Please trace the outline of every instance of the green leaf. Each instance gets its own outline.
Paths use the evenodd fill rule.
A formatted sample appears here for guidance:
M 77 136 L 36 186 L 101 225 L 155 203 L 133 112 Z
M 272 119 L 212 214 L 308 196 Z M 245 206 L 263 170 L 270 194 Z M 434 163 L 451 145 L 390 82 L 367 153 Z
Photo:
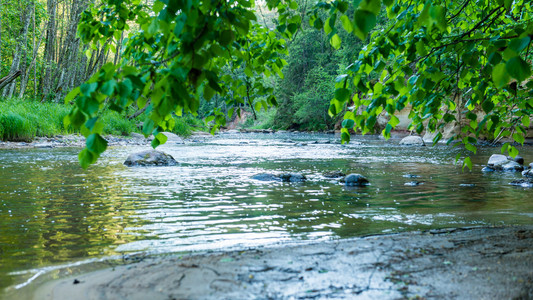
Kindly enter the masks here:
M 508 152 L 511 157 L 515 158 L 519 153 L 518 150 L 514 147 L 515 146 L 509 145 L 507 149 Z
M 525 141 L 525 138 L 523 134 L 518 133 L 514 133 L 512 136 L 514 141 L 515 141 L 520 144 L 523 145 Z
M 289 7 L 290 9 L 295 10 L 298 8 L 298 3 L 296 1 L 292 1 L 291 3 L 290 1 Z
M 466 157 L 463 162 L 462 170 L 464 171 L 465 166 L 469 168 L 470 172 L 472 169 L 472 163 L 470 157 Z
M 506 85 L 507 85 L 510 79 L 510 75 L 508 73 L 506 69 L 506 64 L 502 63 L 500 63 L 494 67 L 492 74 L 492 79 L 497 88 L 501 88 Z
M 65 104 L 69 104 L 77 95 L 79 95 L 81 90 L 80 87 L 76 87 L 66 95 L 64 102 Z
M 334 34 L 331 39 L 330 42 L 330 43 L 337 51 L 340 48 L 341 44 L 341 40 L 338 34 Z
M 355 124 L 354 120 L 350 119 L 345 119 L 344 121 L 343 119 L 342 126 L 344 128 L 349 129 L 353 128 Z
M 350 134 L 346 132 L 342 132 L 341 135 L 341 142 L 342 144 L 347 143 L 351 142 L 350 141 Z
M 349 100 L 351 92 L 349 89 L 344 88 L 340 88 L 335 90 L 335 99 L 336 99 L 341 102 L 345 102 Z
M 373 29 L 375 25 L 377 20 L 376 15 L 369 11 L 365 10 L 358 9 L 355 13 L 355 33 L 360 39 L 364 41 L 369 32 Z
M 518 56 L 516 56 L 507 61 L 506 66 L 506 70 L 509 75 L 521 82 L 528 78 L 531 74 L 531 69 L 529 64 L 521 58 Z
M 388 123 L 389 124 L 394 128 L 400 123 L 400 122 L 399 118 L 393 115 L 391 115 L 391 117 Z
M 88 136 L 86 141 L 87 149 L 92 152 L 98 155 L 102 153 L 106 150 L 108 144 L 106 140 L 102 138 L 99 134 L 92 134 Z
M 109 80 L 104 83 L 100 89 L 100 91 L 104 94 L 108 96 L 111 96 L 113 93 L 116 86 L 117 85 L 115 80 Z
M 99 156 L 90 151 L 86 148 L 85 147 L 78 155 L 79 161 L 81 166 L 83 169 L 87 169 L 89 165 L 95 163 L 98 157 Z
M 223 46 L 228 46 L 235 38 L 234 33 L 230 30 L 226 30 L 221 32 L 219 37 L 218 42 Z
M 90 97 L 93 92 L 97 90 L 98 84 L 99 83 L 95 82 L 93 83 L 85 83 L 80 86 L 80 90 L 82 94 L 88 97 Z
M 509 48 L 513 50 L 518 54 L 528 46 L 531 40 L 529 36 L 526 36 L 526 37 L 519 39 L 513 39 L 509 44 Z
M 379 0 L 363 0 L 359 5 L 359 9 L 368 11 L 369 12 L 376 16 L 379 14 L 381 7 L 381 1 Z
M 530 125 L 530 120 L 529 116 L 523 116 L 522 119 L 522 123 L 524 126 L 524 127 L 528 128 Z
M 353 31 L 353 27 L 352 23 L 347 15 L 342 15 L 340 19 L 343 27 L 348 33 L 351 33 Z

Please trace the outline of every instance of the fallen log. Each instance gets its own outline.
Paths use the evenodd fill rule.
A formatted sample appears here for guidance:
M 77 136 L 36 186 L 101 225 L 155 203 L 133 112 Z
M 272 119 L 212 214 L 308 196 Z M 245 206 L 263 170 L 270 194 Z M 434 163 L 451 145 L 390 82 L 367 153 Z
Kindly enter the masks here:
M 20 70 L 11 73 L 4 77 L 0 79 L 0 90 L 1 90 L 6 86 L 12 82 L 21 75 L 22 75 L 22 71 Z

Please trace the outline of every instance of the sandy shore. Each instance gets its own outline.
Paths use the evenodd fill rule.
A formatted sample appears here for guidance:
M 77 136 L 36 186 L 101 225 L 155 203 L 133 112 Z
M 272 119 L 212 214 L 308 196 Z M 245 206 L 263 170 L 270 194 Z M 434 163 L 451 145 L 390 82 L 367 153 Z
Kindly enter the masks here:
M 198 253 L 182 256 L 149 257 L 137 262 L 49 282 L 39 287 L 35 292 L 33 299 L 131 299 L 167 300 L 174 299 L 391 299 L 533 299 L 533 225 L 517 227 L 454 229 L 375 236 L 330 242 L 212 253 Z

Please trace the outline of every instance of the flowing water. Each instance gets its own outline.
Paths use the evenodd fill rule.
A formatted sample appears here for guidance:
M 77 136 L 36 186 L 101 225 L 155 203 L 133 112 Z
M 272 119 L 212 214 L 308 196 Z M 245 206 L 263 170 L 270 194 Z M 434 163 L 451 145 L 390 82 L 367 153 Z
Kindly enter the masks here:
M 474 172 L 463 171 L 453 163 L 457 153 L 467 154 L 463 149 L 441 145 L 430 147 L 400 147 L 397 139 L 388 142 L 372 137 L 357 137 L 354 143 L 345 146 L 337 143 L 338 137 L 322 134 L 286 134 L 227 134 L 181 145 L 164 145 L 160 149 L 174 156 L 180 165 L 169 167 L 125 167 L 122 163 L 130 152 L 146 150 L 149 146 L 132 146 L 109 149 L 94 166 L 85 171 L 77 163 L 78 149 L 59 148 L 55 149 L 0 150 L 0 288 L 24 284 L 51 266 L 136 252 L 158 253 L 241 248 L 309 240 L 327 240 L 375 234 L 448 227 L 512 224 L 531 224 L 533 220 L 533 189 L 510 186 L 509 181 L 520 178 L 520 174 L 483 174 L 479 171 L 492 153 L 499 153 L 499 148 L 484 148 L 473 158 Z M 338 170 L 347 173 L 361 173 L 371 181 L 370 187 L 346 188 L 336 180 L 323 177 L 321 173 Z M 251 179 L 252 174 L 262 173 L 301 172 L 309 179 L 304 183 L 263 182 Z M 528 163 L 533 161 L 533 147 L 521 147 L 521 154 Z M 418 175 L 424 184 L 417 186 L 403 185 L 414 179 L 402 177 L 407 174 Z M 307 142 L 299 147 L 293 142 Z

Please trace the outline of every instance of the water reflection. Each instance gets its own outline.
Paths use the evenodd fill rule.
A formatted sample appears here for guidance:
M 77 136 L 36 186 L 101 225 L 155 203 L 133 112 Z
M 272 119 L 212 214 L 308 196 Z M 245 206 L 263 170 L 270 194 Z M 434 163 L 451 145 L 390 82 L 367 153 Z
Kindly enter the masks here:
M 127 168 L 121 164 L 128 153 L 146 148 L 116 148 L 106 152 L 98 164 L 85 171 L 77 166 L 77 149 L 19 150 L 1 150 L 0 158 L 0 287 L 8 286 L 21 280 L 8 274 L 13 271 L 29 269 L 91 257 L 99 257 L 134 251 L 164 252 L 268 245 L 290 241 L 328 239 L 407 230 L 491 224 L 530 224 L 533 216 L 533 204 L 529 198 L 531 190 L 509 186 L 508 182 L 519 176 L 515 174 L 481 174 L 479 170 L 490 154 L 498 152 L 498 148 L 484 148 L 474 160 L 474 172 L 463 172 L 453 162 L 456 154 L 463 150 L 444 146 L 416 148 L 402 147 L 373 138 L 360 139 L 360 143 L 345 146 L 335 143 L 335 137 L 327 135 L 243 135 L 235 134 L 184 145 L 166 145 L 161 148 L 178 159 L 179 166 L 152 168 Z M 324 178 L 322 172 L 336 170 L 361 173 L 370 179 L 372 185 L 362 188 L 345 188 L 335 180 Z M 297 184 L 255 181 L 249 178 L 257 172 L 300 172 L 308 176 L 308 182 Z M 404 178 L 405 174 L 416 174 L 424 184 L 417 186 L 404 186 L 413 178 Z M 521 150 L 527 162 L 533 161 L 533 149 L 527 147 Z M 305 142 L 306 146 L 298 146 L 293 142 Z

